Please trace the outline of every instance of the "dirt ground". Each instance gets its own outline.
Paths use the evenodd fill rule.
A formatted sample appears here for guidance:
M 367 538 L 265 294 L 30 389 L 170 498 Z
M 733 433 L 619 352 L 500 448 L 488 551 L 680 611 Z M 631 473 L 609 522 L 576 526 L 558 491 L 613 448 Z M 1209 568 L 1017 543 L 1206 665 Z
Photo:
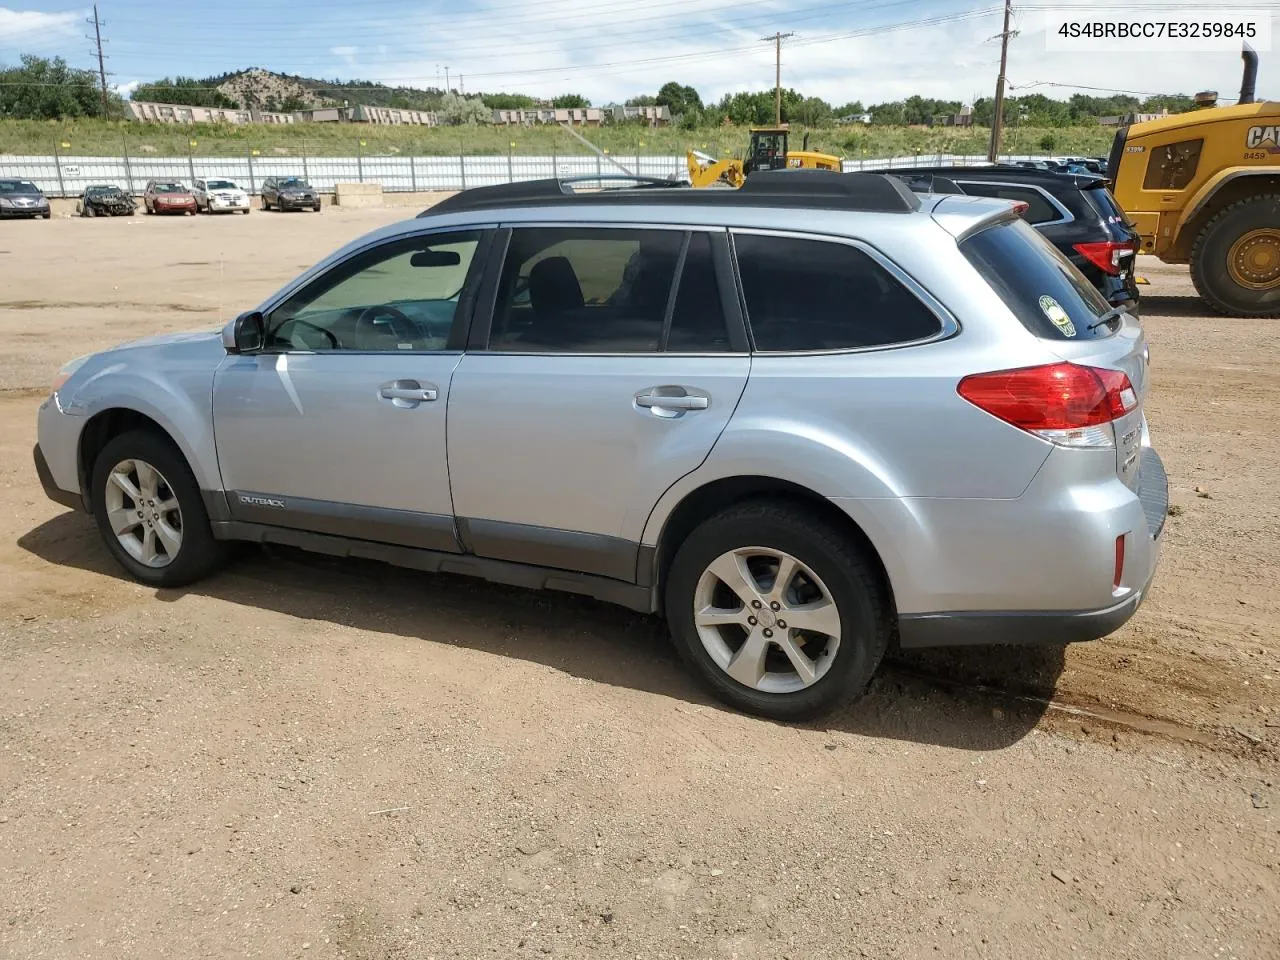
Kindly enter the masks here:
M 1154 381 L 1147 417 L 1172 479 L 1172 511 L 1156 588 L 1135 619 L 1107 640 L 1050 652 L 993 648 L 895 658 L 860 704 L 820 725 L 788 727 L 739 716 L 709 701 L 681 670 L 656 621 L 586 600 L 287 553 L 253 552 L 211 581 L 183 591 L 153 591 L 122 578 L 89 520 L 46 501 L 30 464 L 36 408 L 62 361 L 140 335 L 218 325 L 338 245 L 407 211 L 327 209 L 321 214 L 0 223 L 0 867 L 0 955 L 11 958 L 232 957 L 400 958 L 585 956 L 630 958 L 1012 957 L 1280 958 L 1280 587 L 1280 385 L 1277 325 L 1209 316 L 1194 297 L 1185 269 L 1142 262 Z

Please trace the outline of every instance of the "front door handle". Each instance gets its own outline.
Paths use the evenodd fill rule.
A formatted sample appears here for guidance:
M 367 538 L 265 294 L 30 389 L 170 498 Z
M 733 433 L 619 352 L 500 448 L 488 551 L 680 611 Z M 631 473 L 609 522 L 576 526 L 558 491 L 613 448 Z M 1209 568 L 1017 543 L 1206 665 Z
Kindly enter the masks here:
M 379 395 L 382 399 L 391 401 L 394 406 L 402 408 L 413 408 L 424 402 L 435 401 L 438 397 L 438 389 L 432 384 L 425 384 L 413 379 L 399 379 L 382 384 L 379 388 Z
M 701 396 L 664 396 L 652 394 L 643 394 L 636 397 L 636 402 L 638 406 L 649 408 L 655 407 L 678 410 L 690 410 L 707 409 L 709 405 L 709 398 Z
M 413 401 L 433 401 L 437 399 L 437 390 L 428 388 L 383 387 L 380 395 L 385 399 Z

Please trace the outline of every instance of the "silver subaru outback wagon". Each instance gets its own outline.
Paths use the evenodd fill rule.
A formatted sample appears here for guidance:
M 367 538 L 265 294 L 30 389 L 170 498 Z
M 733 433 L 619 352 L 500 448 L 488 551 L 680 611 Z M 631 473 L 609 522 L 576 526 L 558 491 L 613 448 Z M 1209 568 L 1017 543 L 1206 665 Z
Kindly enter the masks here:
M 905 648 L 988 643 L 1064 643 L 1104 637 L 1135 613 L 1157 568 L 1168 486 L 1143 416 L 1148 354 L 1141 325 L 1109 305 L 1007 202 L 966 196 L 918 196 L 889 176 L 790 171 L 755 174 L 740 191 L 651 186 L 577 192 L 558 180 L 474 189 L 344 247 L 219 332 L 151 338 L 68 363 L 40 411 L 36 468 L 49 497 L 93 514 L 111 553 L 138 580 L 163 587 L 194 581 L 216 570 L 228 541 L 272 542 L 530 587 L 572 591 L 664 616 L 682 656 L 716 695 L 739 708 L 778 718 L 812 717 L 861 694 L 892 641 Z

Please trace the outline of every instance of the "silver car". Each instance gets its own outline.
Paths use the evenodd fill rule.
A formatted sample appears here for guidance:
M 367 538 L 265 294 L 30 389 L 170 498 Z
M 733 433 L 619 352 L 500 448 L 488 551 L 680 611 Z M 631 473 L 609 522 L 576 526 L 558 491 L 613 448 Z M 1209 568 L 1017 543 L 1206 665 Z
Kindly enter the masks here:
M 139 581 L 167 587 L 213 573 L 229 540 L 272 542 L 530 587 L 573 591 L 666 617 L 679 652 L 716 695 L 741 709 L 788 720 L 822 713 L 861 694 L 892 641 L 905 648 L 988 643 L 1062 643 L 1100 638 L 1130 618 L 1147 592 L 1156 567 L 1169 495 L 1142 411 L 1149 357 L 1140 323 L 1116 310 L 1005 201 L 956 195 L 919 197 L 888 176 L 788 171 L 754 174 L 740 191 L 657 186 L 575 192 L 556 180 L 471 190 L 347 245 L 220 331 L 142 340 L 67 364 L 40 410 L 36 468 L 51 498 L 94 515 L 110 552 Z

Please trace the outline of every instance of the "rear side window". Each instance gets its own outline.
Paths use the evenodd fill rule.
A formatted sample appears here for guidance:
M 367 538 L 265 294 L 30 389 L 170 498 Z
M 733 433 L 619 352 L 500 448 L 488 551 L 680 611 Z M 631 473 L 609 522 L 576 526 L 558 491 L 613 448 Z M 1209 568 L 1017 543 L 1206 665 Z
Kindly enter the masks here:
M 644 353 L 660 351 L 669 298 L 684 237 L 679 231 L 563 227 L 514 229 L 503 270 L 488 349 L 506 352 L 595 353 Z
M 1105 222 L 1111 225 L 1127 226 L 1128 221 L 1109 189 L 1099 183 L 1097 186 L 1087 187 L 1082 192 L 1086 199 L 1100 214 Z
M 672 352 L 723 352 L 731 349 L 721 293 L 716 275 L 710 236 L 702 232 L 693 232 L 690 237 L 684 264 L 681 273 L 665 349 Z
M 1195 175 L 1204 139 L 1195 139 L 1152 148 L 1150 154 L 1142 189 L 1151 190 L 1181 190 L 1188 186 Z
M 1038 337 L 1055 340 L 1087 340 L 1109 337 L 1113 331 L 1106 325 L 1090 328 L 1111 307 L 1076 268 L 1032 227 L 1022 221 L 1006 221 L 978 232 L 961 243 L 961 251 L 1029 331 Z
M 943 329 L 939 318 L 892 274 L 865 252 L 846 243 L 751 234 L 734 234 L 734 242 L 750 326 L 757 351 L 778 352 L 851 349 L 908 343 L 937 335 Z
M 1048 223 L 1064 219 L 1065 215 L 1039 191 L 1030 187 L 986 182 L 964 181 L 961 185 L 966 194 L 1026 203 L 1029 207 L 1020 215 L 1026 220 L 1034 225 Z

